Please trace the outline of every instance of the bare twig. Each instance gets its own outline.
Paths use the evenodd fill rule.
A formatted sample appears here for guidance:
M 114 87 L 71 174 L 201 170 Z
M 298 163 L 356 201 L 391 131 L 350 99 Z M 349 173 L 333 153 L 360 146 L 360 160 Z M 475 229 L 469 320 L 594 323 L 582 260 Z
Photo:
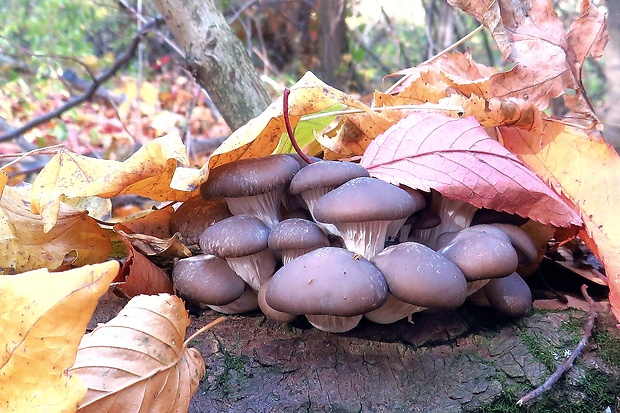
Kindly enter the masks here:
M 82 103 L 91 99 L 101 85 L 111 78 L 132 59 L 136 52 L 142 38 L 152 27 L 164 23 L 163 19 L 159 18 L 152 20 L 133 36 L 130 47 L 116 60 L 112 66 L 94 80 L 84 94 L 74 97 L 58 108 L 52 111 L 31 120 L 20 127 L 14 129 L 0 136 L 0 142 L 10 140 L 35 127 L 62 115 L 66 111 Z
M 591 335 L 597 315 L 596 308 L 596 304 L 588 294 L 586 285 L 582 285 L 581 290 L 584 297 L 589 305 L 589 316 L 585 327 L 583 336 L 567 360 L 557 367 L 556 371 L 539 387 L 528 393 L 517 401 L 517 405 L 520 406 L 550 390 L 555 383 L 561 378 L 563 374 L 569 371 L 573 366 L 574 361 L 580 354 L 585 347 Z
M 288 100 L 291 89 L 285 88 L 283 95 L 283 115 L 286 128 L 288 134 L 291 142 L 294 148 L 297 153 L 305 162 L 309 164 L 314 163 L 300 148 L 295 138 L 290 121 L 289 114 L 288 104 Z

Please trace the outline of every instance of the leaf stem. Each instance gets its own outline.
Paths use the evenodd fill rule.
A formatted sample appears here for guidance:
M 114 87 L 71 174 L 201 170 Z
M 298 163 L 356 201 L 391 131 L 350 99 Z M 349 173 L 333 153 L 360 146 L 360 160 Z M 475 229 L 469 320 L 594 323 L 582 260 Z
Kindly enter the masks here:
M 221 316 L 198 330 L 185 340 L 182 347 L 186 347 L 189 342 L 205 331 L 208 330 L 214 326 L 228 319 L 229 318 L 225 316 Z
M 307 156 L 306 156 L 300 148 L 295 138 L 290 121 L 288 107 L 288 99 L 290 92 L 290 88 L 285 88 L 283 95 L 283 116 L 287 132 L 289 136 L 291 142 L 294 148 L 297 153 L 305 162 L 310 164 L 314 162 Z

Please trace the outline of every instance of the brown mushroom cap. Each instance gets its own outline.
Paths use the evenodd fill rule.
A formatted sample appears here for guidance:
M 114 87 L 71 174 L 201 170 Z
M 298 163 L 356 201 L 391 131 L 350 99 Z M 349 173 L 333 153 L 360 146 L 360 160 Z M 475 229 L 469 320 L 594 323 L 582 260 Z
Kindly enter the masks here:
M 502 313 L 512 317 L 520 317 L 526 314 L 532 308 L 532 296 L 529 287 L 518 273 L 513 273 L 506 277 L 490 280 L 482 289 L 489 303 L 496 309 Z
M 207 182 L 201 185 L 200 192 L 204 198 L 209 199 L 220 197 L 236 198 L 256 195 L 268 192 L 278 187 L 285 187 L 299 169 L 299 163 L 290 156 L 281 154 L 257 158 L 248 158 L 239 160 L 219 166 L 210 171 Z
M 199 237 L 205 229 L 217 222 L 232 216 L 229 210 L 225 199 L 221 198 L 210 200 L 206 200 L 200 196 L 196 196 L 184 202 L 172 215 L 170 226 L 172 233 L 180 232 L 182 240 L 186 245 L 191 245 L 198 244 Z
M 369 173 L 365 168 L 358 164 L 350 162 L 330 161 L 318 161 L 304 167 L 292 178 L 289 189 L 291 194 L 299 194 L 305 191 L 321 187 L 325 187 L 334 188 L 354 178 L 361 177 L 370 177 Z
M 318 221 L 335 224 L 342 223 L 377 221 L 391 221 L 399 219 L 405 219 L 420 208 L 416 203 L 413 197 L 404 190 L 379 179 L 362 177 L 350 180 L 321 197 L 316 203 L 313 210 L 314 216 Z
M 270 281 L 265 297 L 268 304 L 276 310 L 292 314 L 350 316 L 360 315 L 381 306 L 387 298 L 388 291 L 385 279 L 379 270 L 371 263 L 362 257 L 344 249 L 333 247 L 324 247 L 312 251 L 291 261 L 276 272 Z
M 464 302 L 467 296 L 467 283 L 465 277 L 456 265 L 440 254 L 421 244 L 413 242 L 406 242 L 388 247 L 371 259 L 372 263 L 376 265 L 383 274 L 387 282 L 390 293 L 396 298 L 407 303 L 422 307 L 438 309 L 454 309 L 460 307 Z
M 179 260 L 174 266 L 172 274 L 173 286 L 182 298 L 195 303 L 213 305 L 224 305 L 233 302 L 243 294 L 245 287 L 245 282 L 230 268 L 225 260 L 212 255 L 199 255 Z
M 247 215 L 237 215 L 218 222 L 205 230 L 200 237 L 199 245 L 203 252 L 221 257 L 241 257 L 251 255 L 267 249 L 268 245 L 269 228 L 259 219 L 253 216 Z
M 467 228 L 457 233 L 455 237 L 438 251 L 447 258 L 458 266 L 468 281 L 505 277 L 509 275 L 516 270 L 518 263 L 517 253 L 512 246 L 508 237 L 505 233 L 497 234 L 471 230 Z

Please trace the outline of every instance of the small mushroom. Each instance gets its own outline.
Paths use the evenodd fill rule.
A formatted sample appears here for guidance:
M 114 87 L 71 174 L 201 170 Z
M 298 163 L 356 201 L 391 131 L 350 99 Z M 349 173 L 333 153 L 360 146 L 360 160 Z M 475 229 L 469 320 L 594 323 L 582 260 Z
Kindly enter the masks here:
M 507 276 L 516 270 L 518 263 L 517 254 L 508 237 L 502 230 L 498 233 L 481 232 L 472 229 L 473 227 L 458 232 L 451 241 L 437 251 L 457 265 L 468 281 L 474 281 L 484 279 L 499 278 Z
M 343 332 L 355 327 L 363 314 L 379 307 L 386 301 L 388 292 L 385 279 L 379 270 L 370 262 L 359 255 L 341 248 L 331 247 L 322 247 L 296 258 L 278 270 L 270 281 L 265 294 L 266 302 L 273 308 L 282 312 L 306 316 L 319 329 L 332 332 Z M 311 317 L 315 315 L 331 317 Z
M 237 215 L 218 222 L 205 230 L 199 239 L 199 245 L 203 252 L 226 259 L 227 263 L 236 273 L 256 291 L 260 288 L 260 284 L 274 273 L 276 263 L 272 252 L 268 248 L 267 242 L 270 230 L 263 222 L 254 216 L 246 215 Z
M 411 305 L 417 307 L 417 311 L 427 308 L 441 310 L 446 310 L 458 308 L 463 304 L 467 296 L 467 283 L 465 277 L 456 265 L 440 254 L 419 243 L 407 242 L 388 247 L 373 257 L 371 261 L 383 274 L 387 282 L 390 293 L 395 299 Z M 400 319 L 410 315 L 406 314 Z
M 252 288 L 246 284 L 245 290 L 241 296 L 237 299 L 231 303 L 219 306 L 212 305 L 208 305 L 208 307 L 215 311 L 226 314 L 238 314 L 257 310 L 259 309 L 259 305 L 257 297 L 257 292 Z
M 315 203 L 319 198 L 335 188 L 352 179 L 359 177 L 369 177 L 369 173 L 365 168 L 358 164 L 350 162 L 330 161 L 317 161 L 302 168 L 292 179 L 289 186 L 289 192 L 294 195 L 301 195 L 312 217 L 331 234 L 339 235 L 336 229 L 329 225 L 322 223 L 315 218 L 313 212 Z
M 501 313 L 511 317 L 520 317 L 526 314 L 532 308 L 532 296 L 529 287 L 518 273 L 513 273 L 506 277 L 490 280 L 482 289 L 490 305 Z
M 196 196 L 184 202 L 172 215 L 170 224 L 170 228 L 172 233 L 180 232 L 182 242 L 186 245 L 193 245 L 197 244 L 200 236 L 204 230 L 215 223 L 232 215 L 228 208 L 226 201 L 222 198 L 210 200 L 206 200 L 200 196 Z
M 180 297 L 197 304 L 216 305 L 216 306 L 228 304 L 236 300 L 243 294 L 246 284 L 229 266 L 226 261 L 213 255 L 204 254 L 190 257 L 179 260 L 174 266 L 172 274 L 172 280 L 174 288 L 178 293 Z
M 271 250 L 281 252 L 282 262 L 285 266 L 291 260 L 319 247 L 324 247 L 330 245 L 327 235 L 313 222 L 308 220 L 297 218 L 293 218 L 282 221 L 272 228 L 268 238 L 268 245 Z
M 420 208 L 412 196 L 404 190 L 379 179 L 362 177 L 353 179 L 324 195 L 316 203 L 314 209 L 314 215 L 317 221 L 334 224 L 343 238 L 346 248 L 369 259 L 384 248 L 388 226 L 392 221 L 405 219 Z
M 508 236 L 517 253 L 519 261 L 519 266 L 525 266 L 530 265 L 538 260 L 538 250 L 535 244 L 524 229 L 520 227 L 511 224 L 503 223 L 494 223 L 492 225 L 504 231 Z
M 206 199 L 224 197 L 230 210 L 234 215 L 247 214 L 255 216 L 262 220 L 269 228 L 273 227 L 280 219 L 280 206 L 285 188 L 299 169 L 299 163 L 290 156 L 281 154 L 258 158 L 247 158 L 219 166 L 210 171 L 207 182 L 201 185 L 200 194 Z
M 258 303 L 261 310 L 268 318 L 277 322 L 283 323 L 287 323 L 293 321 L 297 317 L 296 315 L 283 312 L 276 310 L 270 306 L 267 302 L 265 298 L 265 294 L 271 278 L 263 283 L 260 288 L 258 292 Z

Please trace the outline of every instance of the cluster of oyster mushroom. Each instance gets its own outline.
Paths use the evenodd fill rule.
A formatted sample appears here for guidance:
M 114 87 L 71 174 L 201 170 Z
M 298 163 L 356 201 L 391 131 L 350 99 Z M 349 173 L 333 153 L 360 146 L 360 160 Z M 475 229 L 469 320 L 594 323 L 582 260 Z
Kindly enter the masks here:
M 173 229 L 180 232 L 187 244 L 197 244 L 203 254 L 179 260 L 173 271 L 173 283 L 179 295 L 189 301 L 229 314 L 260 310 L 268 317 L 279 322 L 288 322 L 303 315 L 317 328 L 331 332 L 343 332 L 354 328 L 363 317 L 377 323 L 391 323 L 427 309 L 446 310 L 460 307 L 468 298 L 477 304 L 489 306 L 509 316 L 521 316 L 531 307 L 532 299 L 528 286 L 516 272 L 518 266 L 532 263 L 537 257 L 536 247 L 519 225 L 519 217 L 478 209 L 461 202 L 407 188 L 402 188 L 371 177 L 365 168 L 353 162 L 315 160 L 309 164 L 299 157 L 291 155 L 273 155 L 268 157 L 244 159 L 214 168 L 200 190 L 201 198 L 184 203 L 175 214 Z

